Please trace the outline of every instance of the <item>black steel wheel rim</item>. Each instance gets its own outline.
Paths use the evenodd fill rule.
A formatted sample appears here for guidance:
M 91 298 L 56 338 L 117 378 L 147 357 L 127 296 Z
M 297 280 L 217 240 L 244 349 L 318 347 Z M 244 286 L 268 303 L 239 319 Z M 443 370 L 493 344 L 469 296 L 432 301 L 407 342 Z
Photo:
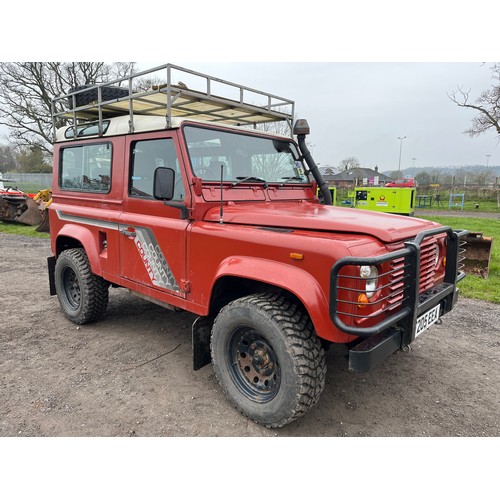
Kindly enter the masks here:
M 281 372 L 276 353 L 270 343 L 256 330 L 250 327 L 241 327 L 231 333 L 227 346 L 228 364 L 230 376 L 240 392 L 252 401 L 263 403 L 271 401 L 278 393 L 281 381 Z
M 77 276 L 74 270 L 70 268 L 65 268 L 62 274 L 62 279 L 64 290 L 64 295 L 68 304 L 71 309 L 76 310 L 80 307 L 81 299 L 81 293 L 80 284 Z

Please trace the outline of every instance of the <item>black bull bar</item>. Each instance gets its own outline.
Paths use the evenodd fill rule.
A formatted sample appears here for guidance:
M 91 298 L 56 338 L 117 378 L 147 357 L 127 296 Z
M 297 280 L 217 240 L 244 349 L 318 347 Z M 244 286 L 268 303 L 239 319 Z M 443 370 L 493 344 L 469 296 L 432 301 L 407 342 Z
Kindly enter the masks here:
M 440 316 L 452 310 L 458 298 L 458 289 L 456 284 L 466 276 L 460 268 L 461 254 L 461 241 L 470 232 L 466 230 L 453 230 L 448 226 L 421 231 L 413 240 L 405 241 L 405 247 L 399 250 L 371 258 L 357 257 L 344 257 L 335 263 L 330 272 L 330 302 L 329 306 L 330 316 L 335 326 L 345 333 L 359 337 L 361 341 L 355 344 L 349 351 L 349 370 L 356 372 L 368 372 L 391 354 L 414 341 L 417 319 L 427 311 L 441 303 Z M 401 308 L 375 325 L 367 327 L 348 326 L 340 317 L 343 312 L 339 312 L 338 283 L 341 269 L 346 266 L 375 266 L 400 258 L 404 259 L 404 293 Z M 419 294 L 420 260 L 421 243 L 427 238 L 445 233 L 447 237 L 446 246 L 446 264 L 444 281 L 423 293 Z

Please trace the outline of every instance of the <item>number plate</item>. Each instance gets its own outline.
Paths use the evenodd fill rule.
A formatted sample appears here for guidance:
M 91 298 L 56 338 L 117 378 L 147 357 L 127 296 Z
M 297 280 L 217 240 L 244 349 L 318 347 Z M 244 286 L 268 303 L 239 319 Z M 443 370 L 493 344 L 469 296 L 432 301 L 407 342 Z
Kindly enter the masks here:
M 440 308 L 440 304 L 437 305 L 423 314 L 417 319 L 415 333 L 415 338 L 425 331 L 439 319 L 440 315 L 439 316 Z

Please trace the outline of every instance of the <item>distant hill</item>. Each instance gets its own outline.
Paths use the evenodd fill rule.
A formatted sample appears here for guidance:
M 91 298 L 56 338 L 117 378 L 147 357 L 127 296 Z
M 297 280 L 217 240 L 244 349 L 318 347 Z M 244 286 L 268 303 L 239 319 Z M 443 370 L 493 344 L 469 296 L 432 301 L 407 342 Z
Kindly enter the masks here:
M 439 173 L 451 175 L 460 172 L 469 172 L 471 173 L 483 171 L 487 169 L 490 170 L 495 177 L 500 177 L 500 166 L 492 166 L 486 167 L 486 165 L 463 165 L 461 166 L 437 166 L 415 167 L 406 168 L 401 170 L 401 177 L 413 177 L 425 171 L 428 173 Z M 381 172 L 386 175 L 389 175 L 397 169 Z

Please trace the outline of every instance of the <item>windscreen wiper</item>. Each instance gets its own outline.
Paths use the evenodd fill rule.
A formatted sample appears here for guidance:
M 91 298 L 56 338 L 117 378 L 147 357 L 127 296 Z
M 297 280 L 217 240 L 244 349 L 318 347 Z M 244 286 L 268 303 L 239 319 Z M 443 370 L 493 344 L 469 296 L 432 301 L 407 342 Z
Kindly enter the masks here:
M 304 178 L 300 176 L 292 176 L 290 177 L 283 177 L 281 178 L 285 181 L 278 185 L 278 187 L 282 187 L 290 181 L 293 180 L 304 181 Z
M 246 177 L 236 177 L 237 181 L 232 183 L 233 187 L 242 183 L 250 181 L 259 182 L 265 183 L 264 184 L 263 188 L 267 189 L 268 185 L 266 180 L 262 178 L 253 176 L 250 176 Z

